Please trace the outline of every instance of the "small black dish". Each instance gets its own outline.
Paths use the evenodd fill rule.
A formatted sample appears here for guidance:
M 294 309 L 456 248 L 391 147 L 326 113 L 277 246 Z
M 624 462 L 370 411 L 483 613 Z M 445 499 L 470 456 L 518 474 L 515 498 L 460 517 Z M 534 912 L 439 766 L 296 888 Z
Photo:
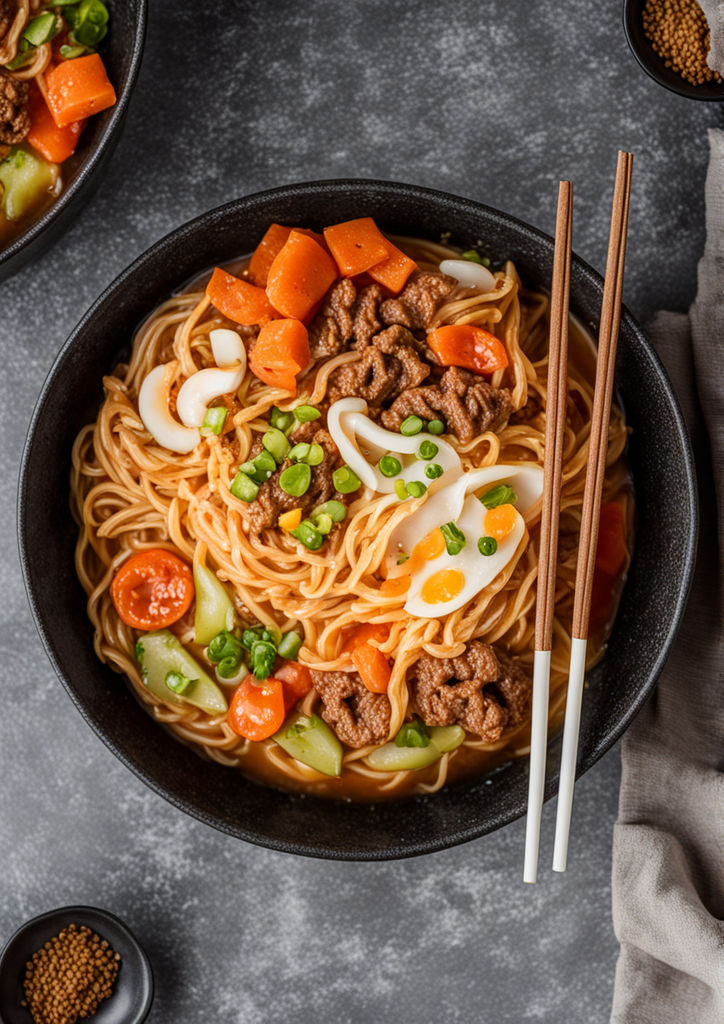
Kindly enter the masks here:
M 80 713 L 121 761 L 171 804 L 230 835 L 284 852 L 345 860 L 385 860 L 441 850 L 492 831 L 526 813 L 528 761 L 524 757 L 502 766 L 491 775 L 454 784 L 430 796 L 376 804 L 350 803 L 282 792 L 256 784 L 235 771 L 202 757 L 161 728 L 136 700 L 124 680 L 96 658 L 84 593 L 73 568 L 77 529 L 68 506 L 71 451 L 78 429 L 95 419 L 102 397 L 102 377 L 116 365 L 141 321 L 175 290 L 209 268 L 251 252 L 272 221 L 317 228 L 355 217 L 372 216 L 387 233 L 439 239 L 444 232 L 465 250 L 482 240 L 493 259 L 512 258 L 525 282 L 547 288 L 552 277 L 553 239 L 508 215 L 459 196 L 400 183 L 348 179 L 297 184 L 241 198 L 203 214 L 158 242 L 117 278 L 80 321 L 54 362 L 37 403 L 23 456 L 18 497 L 18 525 L 21 563 L 31 608 L 42 640 L 55 669 Z M 676 397 L 658 358 L 630 313 L 622 312 L 615 385 L 632 431 L 628 456 L 636 495 L 637 529 L 634 555 L 607 654 L 589 674 L 580 733 L 578 774 L 586 770 L 620 737 L 652 691 L 673 641 L 686 601 L 696 550 L 697 508 L 691 449 Z M 604 288 L 601 277 L 575 255 L 571 267 L 571 309 L 595 338 Z M 546 798 L 556 792 L 561 735 L 550 737 Z
M 651 43 L 643 32 L 642 15 L 646 0 L 624 0 L 623 11 L 623 19 L 624 29 L 629 46 L 640 65 L 652 79 L 669 90 L 687 98 L 706 101 L 724 100 L 724 83 L 710 82 L 700 85 L 693 85 L 687 81 L 677 72 L 666 66 L 664 59 L 655 52 Z
M 117 102 L 113 107 L 91 118 L 81 138 L 77 152 L 78 159 L 61 195 L 48 209 L 5 247 L 0 247 L 0 281 L 4 280 L 38 257 L 55 242 L 77 217 L 100 183 L 109 165 L 111 156 L 121 135 L 131 95 L 141 63 L 147 19 L 147 0 L 125 0 L 112 4 L 108 35 L 102 45 L 101 55 L 116 92 Z
M 140 1024 L 147 1019 L 153 998 L 154 986 L 151 965 L 143 949 L 126 925 L 114 915 L 102 909 L 85 906 L 69 906 L 50 911 L 32 919 L 20 927 L 6 944 L 0 957 L 0 1021 L 4 1024 L 32 1024 L 31 1014 L 20 1004 L 24 998 L 23 985 L 26 964 L 43 944 L 69 925 L 86 926 L 106 940 L 121 957 L 121 965 L 111 996 L 101 1004 L 92 1017 L 94 1024 Z

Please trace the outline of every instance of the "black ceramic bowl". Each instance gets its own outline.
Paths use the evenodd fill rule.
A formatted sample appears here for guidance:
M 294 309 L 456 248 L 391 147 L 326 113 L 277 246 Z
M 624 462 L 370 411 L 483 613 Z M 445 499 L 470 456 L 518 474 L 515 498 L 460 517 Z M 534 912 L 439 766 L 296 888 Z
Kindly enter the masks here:
M 710 82 L 700 85 L 693 85 L 684 79 L 678 72 L 666 67 L 665 60 L 655 52 L 650 41 L 644 34 L 641 16 L 645 6 L 645 0 L 624 0 L 623 9 L 623 21 L 625 34 L 630 47 L 640 65 L 649 76 L 667 89 L 687 98 L 709 101 L 724 100 L 724 83 Z
M 153 998 L 154 985 L 151 965 L 143 949 L 129 929 L 119 918 L 105 910 L 83 906 L 72 906 L 57 909 L 38 916 L 22 925 L 8 941 L 0 957 L 0 1020 L 5 1024 L 31 1024 L 31 1014 L 22 1006 L 25 965 L 42 945 L 72 923 L 79 927 L 85 925 L 108 942 L 121 958 L 121 965 L 111 996 L 101 1004 L 93 1017 L 94 1024 L 140 1024 L 147 1019 Z
M 523 759 L 502 767 L 489 778 L 455 785 L 431 797 L 377 805 L 335 803 L 266 789 L 215 763 L 203 759 L 162 730 L 139 705 L 122 679 L 96 659 L 82 590 L 74 572 L 73 554 L 76 532 L 68 507 L 70 452 L 77 430 L 94 419 L 102 397 L 101 379 L 127 347 L 140 320 L 182 283 L 214 264 L 251 251 L 271 221 L 314 227 L 370 214 L 388 231 L 438 239 L 443 231 L 466 249 L 481 239 L 492 257 L 512 257 L 525 280 L 545 287 L 551 278 L 553 243 L 549 237 L 504 214 L 462 198 L 396 183 L 351 180 L 300 184 L 250 196 L 211 211 L 175 231 L 147 251 L 106 290 L 74 330 L 50 371 L 35 411 L 24 454 L 19 492 L 19 539 L 24 576 L 36 623 L 53 665 L 79 711 L 124 764 L 177 807 L 240 839 L 299 854 L 345 859 L 387 859 L 426 853 L 479 837 L 521 816 L 526 806 L 527 762 Z M 651 691 L 671 645 L 685 603 L 695 550 L 696 512 L 691 453 L 680 411 L 661 365 L 634 319 L 623 311 L 616 382 L 633 432 L 629 451 L 638 504 L 638 529 L 635 553 L 609 651 L 591 675 L 581 729 L 579 772 L 587 770 L 619 737 Z M 602 279 L 577 257 L 572 264 L 571 303 L 581 320 L 595 331 L 602 295 Z M 551 740 L 547 796 L 555 789 L 560 742 Z
M 50 247 L 76 218 L 101 181 L 122 131 L 130 97 L 140 67 L 146 27 L 147 0 L 116 0 L 109 4 L 110 13 L 109 32 L 102 44 L 100 52 L 117 96 L 116 105 L 90 119 L 82 135 L 63 193 L 44 214 L 34 221 L 5 248 L 0 247 L 0 281 L 10 276 Z

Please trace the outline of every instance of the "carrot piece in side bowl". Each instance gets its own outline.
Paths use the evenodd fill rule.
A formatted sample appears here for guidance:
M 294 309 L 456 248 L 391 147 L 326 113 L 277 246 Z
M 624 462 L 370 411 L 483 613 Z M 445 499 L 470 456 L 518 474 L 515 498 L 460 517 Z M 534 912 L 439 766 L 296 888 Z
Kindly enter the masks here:
M 298 319 L 278 319 L 262 326 L 249 358 L 250 369 L 257 378 L 270 386 L 282 388 L 296 395 L 297 386 L 296 375 L 306 367 L 310 360 L 310 353 L 307 328 Z
M 338 276 L 336 265 L 328 253 L 310 236 L 300 231 L 292 230 L 286 242 L 274 259 L 268 272 L 267 295 L 274 308 L 286 317 L 304 320 L 312 313 L 319 302 Z
M 388 258 L 368 269 L 369 276 L 375 281 L 385 287 L 394 294 L 398 294 L 402 289 L 413 271 L 417 268 L 417 264 L 403 252 L 388 241 L 387 245 L 388 251 Z
M 214 271 L 206 289 L 206 294 L 214 306 L 227 318 L 241 325 L 249 326 L 266 323 L 277 315 L 264 290 L 241 279 L 217 267 Z
M 94 53 L 87 56 L 63 61 L 50 70 L 45 77 L 48 105 L 57 126 L 64 127 L 72 122 L 81 120 L 110 107 L 116 103 L 115 91 L 107 76 L 102 60 L 99 55 Z
M 444 366 L 455 366 L 467 369 L 479 374 L 490 374 L 508 366 L 508 356 L 504 345 L 496 336 L 480 327 L 468 324 L 455 324 L 439 327 L 427 334 L 427 344 Z
M 371 217 L 364 217 L 340 223 L 324 229 L 325 239 L 342 276 L 352 277 L 367 271 L 372 267 L 386 260 L 389 254 L 387 241 Z
M 31 127 L 27 138 L 30 145 L 48 161 L 60 164 L 73 154 L 87 120 L 74 121 L 62 127 L 57 126 L 41 92 L 35 83 L 31 83 L 28 99 L 28 111 L 31 121 Z

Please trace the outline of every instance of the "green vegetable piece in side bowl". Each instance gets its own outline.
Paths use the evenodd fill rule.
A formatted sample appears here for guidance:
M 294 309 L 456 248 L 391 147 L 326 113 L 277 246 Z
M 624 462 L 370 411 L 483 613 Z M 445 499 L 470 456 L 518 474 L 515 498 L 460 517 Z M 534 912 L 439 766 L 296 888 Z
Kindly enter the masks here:
M 461 727 L 456 725 L 445 727 L 432 727 L 427 730 L 429 734 L 429 744 L 423 747 L 409 746 L 397 746 L 394 740 L 373 751 L 367 758 L 367 762 L 374 770 L 382 772 L 391 772 L 423 769 L 436 762 L 443 754 L 454 750 L 461 745 L 465 737 L 465 730 Z
M 55 177 L 53 166 L 31 153 L 15 148 L 0 164 L 0 191 L 2 195 L 1 207 L 9 221 L 19 220 L 28 213 L 53 186 Z
M 189 703 L 212 715 L 224 714 L 228 709 L 227 702 L 221 690 L 201 666 L 168 629 L 142 635 L 136 645 L 136 655 L 140 665 L 144 683 L 153 694 L 168 703 L 177 704 Z M 184 691 L 182 696 L 178 695 L 165 683 L 169 673 L 175 673 L 193 680 Z
M 272 737 L 290 756 L 321 773 L 333 777 L 338 777 L 341 773 L 343 747 L 333 732 L 319 716 L 313 714 L 309 716 L 297 711 L 289 717 L 279 731 Z
M 195 643 L 206 646 L 212 639 L 224 630 L 231 631 L 234 627 L 236 616 L 234 605 L 225 588 L 213 571 L 194 557 L 193 568 L 193 576 L 195 591 Z

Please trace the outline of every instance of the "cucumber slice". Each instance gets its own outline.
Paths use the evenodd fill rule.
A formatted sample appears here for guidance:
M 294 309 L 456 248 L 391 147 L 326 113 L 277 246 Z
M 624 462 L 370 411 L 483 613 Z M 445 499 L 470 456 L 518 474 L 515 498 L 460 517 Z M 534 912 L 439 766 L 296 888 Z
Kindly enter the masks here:
M 297 712 L 290 716 L 273 739 L 291 756 L 319 772 L 329 776 L 340 777 L 343 751 L 341 744 L 333 732 L 321 718 L 314 714 L 310 716 Z
M 157 697 L 170 704 L 180 704 L 189 703 L 212 715 L 225 713 L 228 709 L 227 701 L 218 686 L 171 632 L 167 630 L 143 634 L 136 645 L 136 653 L 145 685 Z M 175 694 L 164 682 L 169 671 L 175 671 L 195 681 L 184 692 L 183 696 Z
M 52 187 L 54 183 L 53 166 L 28 151 L 14 148 L 6 159 L 0 162 L 0 183 L 2 194 L 2 209 L 8 219 L 12 221 L 19 220 L 35 206 Z
M 206 646 L 217 635 L 224 630 L 233 630 L 235 622 L 235 610 L 234 605 L 224 586 L 219 580 L 215 573 L 195 558 L 192 566 L 195 590 L 195 643 Z
M 465 737 L 465 730 L 461 726 L 455 725 L 446 727 L 429 727 L 430 741 L 428 747 L 398 747 L 393 740 L 375 750 L 365 760 L 375 770 L 383 772 L 391 772 L 413 770 L 419 770 L 432 764 L 444 754 L 452 751 L 461 745 Z

